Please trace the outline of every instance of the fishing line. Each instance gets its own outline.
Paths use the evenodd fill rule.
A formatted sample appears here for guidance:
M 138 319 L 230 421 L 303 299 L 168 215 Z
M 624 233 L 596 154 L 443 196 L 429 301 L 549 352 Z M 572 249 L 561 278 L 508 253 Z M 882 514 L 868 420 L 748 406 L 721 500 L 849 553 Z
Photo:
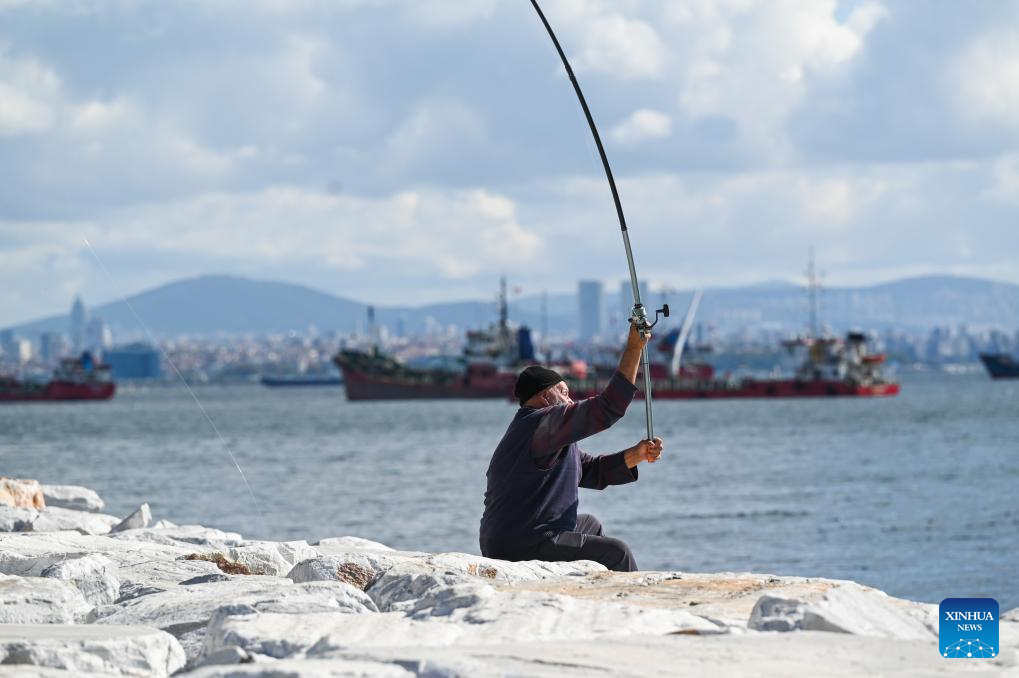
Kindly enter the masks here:
M 230 446 L 200 400 L 197 396 L 165 349 L 154 338 L 146 323 L 140 317 L 129 300 L 125 298 L 123 302 L 144 332 L 151 344 L 156 347 L 163 358 L 183 385 L 205 419 L 217 437 L 241 477 L 257 513 L 262 516 L 260 507 L 246 476 Z M 85 244 L 111 283 L 115 283 L 113 276 L 87 238 L 82 238 Z

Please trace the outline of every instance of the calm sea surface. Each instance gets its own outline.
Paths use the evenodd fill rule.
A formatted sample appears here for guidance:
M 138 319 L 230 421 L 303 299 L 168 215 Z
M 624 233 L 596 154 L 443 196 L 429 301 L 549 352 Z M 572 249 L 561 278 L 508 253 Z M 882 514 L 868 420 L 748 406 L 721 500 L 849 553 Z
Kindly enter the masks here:
M 656 403 L 656 425 L 667 446 L 661 463 L 641 466 L 637 483 L 600 492 L 581 490 L 581 510 L 597 514 L 611 534 L 629 541 L 642 568 L 699 571 L 749 571 L 855 579 L 903 597 L 934 602 L 946 597 L 995 596 L 1004 610 L 1019 606 L 1019 382 L 992 382 L 983 376 L 906 375 L 900 398 Z M 148 500 L 155 517 L 219 527 L 253 537 L 312 540 L 351 533 L 407 550 L 478 552 L 477 537 L 488 458 L 514 412 L 513 405 L 500 401 L 347 403 L 341 389 L 270 389 L 247 387 L 200 387 L 195 391 L 252 485 L 253 500 L 222 443 L 183 387 L 125 388 L 109 403 L 0 405 L 0 475 L 94 487 L 108 502 L 108 512 L 123 515 Z M 587 452 L 613 452 L 635 443 L 643 434 L 643 405 L 637 401 L 621 423 L 584 443 Z

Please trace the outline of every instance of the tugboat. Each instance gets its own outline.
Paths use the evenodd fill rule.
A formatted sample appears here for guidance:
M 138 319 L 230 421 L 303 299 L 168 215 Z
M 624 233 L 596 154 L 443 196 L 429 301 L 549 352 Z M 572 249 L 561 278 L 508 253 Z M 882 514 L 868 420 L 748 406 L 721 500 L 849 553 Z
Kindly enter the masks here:
M 467 331 L 467 343 L 462 355 L 433 361 L 440 364 L 418 368 L 408 365 L 380 352 L 377 347 L 369 351 L 341 349 L 334 359 L 342 372 L 347 399 L 351 401 L 407 399 L 453 399 L 504 398 L 511 397 L 519 366 L 535 363 L 535 351 L 529 327 L 514 328 L 509 325 L 506 292 L 506 280 L 502 278 L 499 299 L 499 322 L 484 329 Z M 569 365 L 566 372 L 581 377 L 586 376 L 583 362 Z
M 1007 354 L 999 354 L 981 353 L 980 358 L 992 379 L 1002 379 L 1019 378 L 1019 362 L 1011 356 Z
M 114 396 L 116 388 L 111 378 L 110 366 L 102 363 L 97 363 L 89 352 L 84 352 L 79 358 L 63 358 L 48 382 L 41 382 L 21 380 L 11 376 L 0 375 L 0 402 L 28 401 L 108 400 Z

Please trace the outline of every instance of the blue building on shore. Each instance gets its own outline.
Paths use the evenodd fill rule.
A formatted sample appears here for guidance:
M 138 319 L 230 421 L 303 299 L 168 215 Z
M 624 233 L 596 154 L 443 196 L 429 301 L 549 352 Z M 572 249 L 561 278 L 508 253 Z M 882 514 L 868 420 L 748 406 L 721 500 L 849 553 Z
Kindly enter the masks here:
M 114 380 L 128 380 L 157 379 L 162 376 L 159 351 L 150 345 L 140 342 L 110 349 L 103 354 L 104 362 L 110 365 Z

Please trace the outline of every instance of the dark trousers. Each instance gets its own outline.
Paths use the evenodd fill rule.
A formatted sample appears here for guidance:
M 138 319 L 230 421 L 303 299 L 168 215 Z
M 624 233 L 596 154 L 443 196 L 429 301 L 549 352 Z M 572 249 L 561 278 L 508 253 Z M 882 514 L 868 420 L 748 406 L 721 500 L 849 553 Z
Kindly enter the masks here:
M 506 560 L 517 561 L 525 560 L 564 561 L 589 560 L 601 563 L 610 570 L 624 572 L 636 571 L 638 568 L 634 557 L 628 546 L 621 540 L 604 536 L 601 522 L 591 514 L 579 514 L 575 531 L 564 532 L 531 546 L 506 552 L 496 556 Z

